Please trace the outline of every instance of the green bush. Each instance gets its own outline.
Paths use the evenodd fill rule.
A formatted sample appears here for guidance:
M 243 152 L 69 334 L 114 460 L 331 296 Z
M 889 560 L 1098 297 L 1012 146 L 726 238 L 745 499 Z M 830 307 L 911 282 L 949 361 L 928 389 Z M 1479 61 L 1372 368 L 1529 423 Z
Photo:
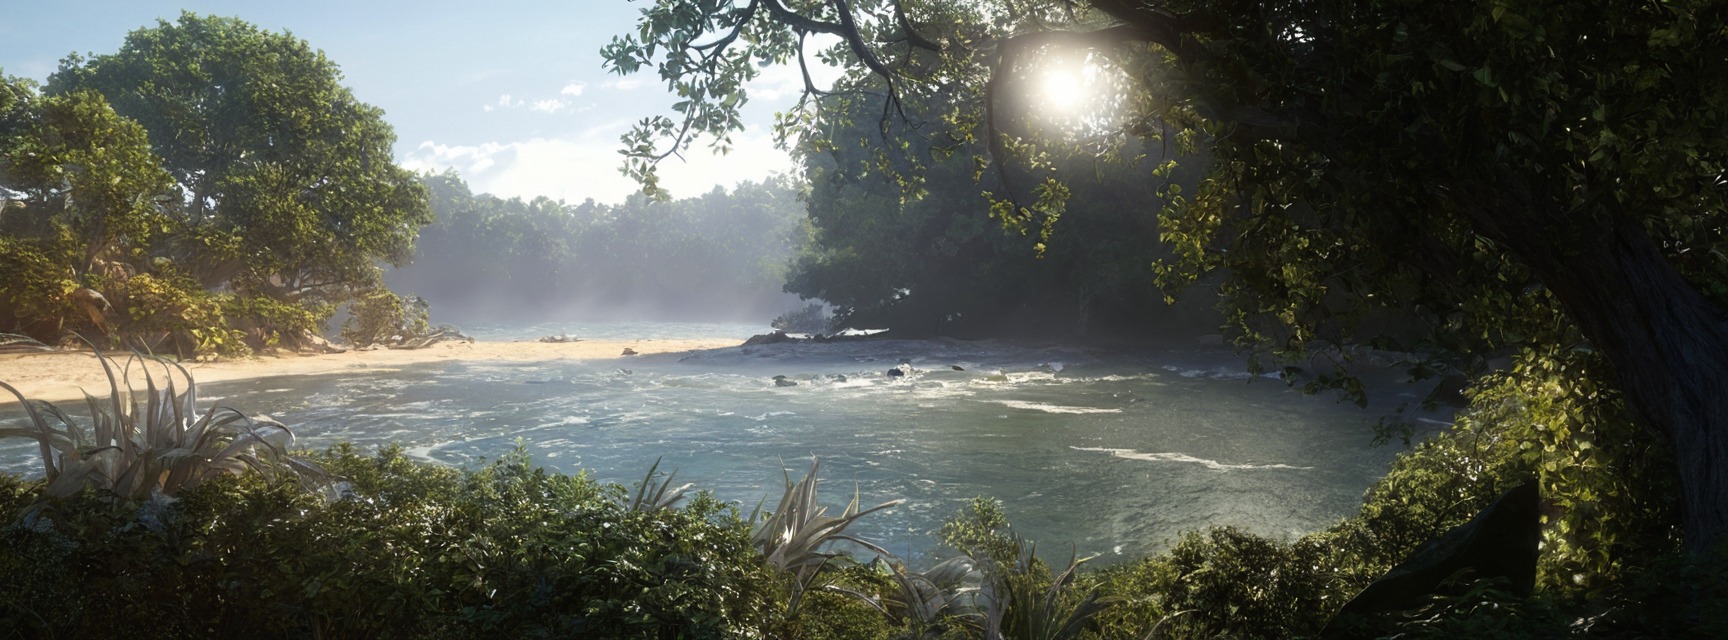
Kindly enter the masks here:
M 350 316 L 341 329 L 341 337 L 356 347 L 363 347 L 379 344 L 399 344 L 430 331 L 428 308 L 417 300 L 412 302 L 388 290 L 380 288 L 360 295 L 349 308 Z
M 296 304 L 261 295 L 229 295 L 221 298 L 222 312 L 233 328 L 244 333 L 245 344 L 253 350 L 265 350 L 277 348 L 299 348 L 304 337 L 319 335 L 321 328 L 331 315 L 331 307 L 326 304 Z
M 172 353 L 183 358 L 198 356 L 244 356 L 250 354 L 242 332 L 229 327 L 222 308 L 223 296 L 209 292 L 192 278 L 171 269 L 166 269 L 158 273 L 140 273 L 121 280 L 107 282 L 101 289 L 122 317 L 119 329 L 120 336 L 129 347 L 151 353 Z
M 43 247 L 41 242 L 31 239 L 16 238 L 0 233 L 0 331 L 23 333 L 44 342 L 55 342 L 62 328 L 69 322 L 76 325 L 79 319 L 66 296 L 78 287 L 63 251 Z
M 0 566 L 19 578 L 0 584 L 0 625 L 30 636 L 93 637 L 124 628 L 134 637 L 234 637 L 242 634 L 296 637 L 651 637 L 720 638 L 760 636 L 777 624 L 771 604 L 781 598 L 775 581 L 749 547 L 749 531 L 734 510 L 701 494 L 682 508 L 644 512 L 627 509 L 622 488 L 532 469 L 520 452 L 477 470 L 464 471 L 410 461 L 396 448 L 368 458 L 342 446 L 319 457 L 319 463 L 349 483 L 335 499 L 250 475 L 211 481 L 173 500 L 127 501 L 90 491 L 52 504 L 0 531 Z M 14 480 L 7 490 L 0 497 L 31 492 Z

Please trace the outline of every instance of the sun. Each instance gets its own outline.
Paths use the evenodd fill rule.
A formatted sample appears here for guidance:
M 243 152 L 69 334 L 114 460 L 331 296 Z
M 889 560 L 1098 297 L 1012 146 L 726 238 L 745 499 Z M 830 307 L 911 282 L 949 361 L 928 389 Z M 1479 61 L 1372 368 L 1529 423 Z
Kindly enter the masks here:
M 1039 80 L 1040 91 L 1046 108 L 1057 115 L 1069 115 L 1078 110 L 1086 101 L 1090 89 L 1081 74 L 1075 69 L 1064 67 L 1044 69 Z

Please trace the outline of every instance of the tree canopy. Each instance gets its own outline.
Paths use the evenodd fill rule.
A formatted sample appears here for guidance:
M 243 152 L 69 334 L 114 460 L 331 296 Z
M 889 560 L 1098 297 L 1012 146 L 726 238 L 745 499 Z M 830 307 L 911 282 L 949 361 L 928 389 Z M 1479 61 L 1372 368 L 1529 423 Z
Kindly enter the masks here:
M 1012 91 L 1044 64 L 1067 57 L 1104 60 L 1130 84 L 1116 131 L 1205 149 L 1206 177 L 1195 189 L 1146 204 L 1177 253 L 1158 270 L 1169 288 L 1221 270 L 1238 334 L 1291 359 L 1324 342 L 1367 342 L 1476 374 L 1494 357 L 1512 355 L 1567 398 L 1586 388 L 1536 372 L 1581 371 L 1606 383 L 1583 404 L 1599 409 L 1623 402 L 1636 422 L 1669 447 L 1679 476 L 1684 539 L 1693 551 L 1711 549 L 1728 528 L 1728 336 L 1723 225 L 1728 205 L 1728 97 L 1728 6 L 1711 2 L 1624 3 L 1582 11 L 1566 4 L 1515 0 L 1440 3 L 1393 0 L 1355 2 L 1154 0 L 1002 1 L 961 5 L 912 1 L 695 3 L 665 0 L 644 9 L 639 29 L 602 51 L 620 73 L 655 67 L 682 101 L 674 106 L 684 121 L 651 120 L 624 141 L 637 175 L 661 153 L 736 129 L 737 93 L 755 64 L 804 60 L 799 45 L 808 34 L 833 34 L 839 43 L 812 55 L 846 64 L 851 74 L 830 93 L 874 96 L 886 117 L 900 117 L 915 94 L 971 87 L 984 97 L 943 112 L 911 115 L 954 125 L 984 121 L 988 153 L 979 160 L 1006 176 L 1020 170 L 1023 195 L 999 198 L 1002 218 L 1048 225 L 1060 211 L 1063 179 L 1040 160 L 1050 141 L 1014 131 Z M 827 125 L 851 112 L 825 108 L 827 88 L 809 86 L 801 109 L 782 120 L 783 132 L 821 143 Z M 1393 324 L 1383 321 L 1389 309 L 1417 312 Z M 903 173 L 917 175 L 915 160 L 902 160 Z
M 132 32 L 117 53 L 66 59 L 46 87 L 50 96 L 78 91 L 98 91 L 122 114 L 138 122 L 151 134 L 152 146 L 177 184 L 177 212 L 196 238 L 176 259 L 207 287 L 225 285 L 290 301 L 308 297 L 333 300 L 376 283 L 375 259 L 397 264 L 409 258 L 417 228 L 431 220 L 424 193 L 413 174 L 393 164 L 394 134 L 378 108 L 359 102 L 344 85 L 338 66 L 298 37 L 265 31 L 236 19 L 185 14 L 174 22 Z
M 382 285 L 377 263 L 406 261 L 419 226 L 431 220 L 424 191 L 413 175 L 392 163 L 393 134 L 377 108 L 358 102 L 344 86 L 337 66 L 297 37 L 264 31 L 236 19 L 182 15 L 178 21 L 132 32 L 117 54 L 68 57 L 41 95 L 31 82 L 7 78 L 0 85 L 0 286 L 0 328 L 45 340 L 110 339 L 113 346 L 188 354 L 239 353 L 256 347 L 293 346 L 314 331 L 339 304 Z

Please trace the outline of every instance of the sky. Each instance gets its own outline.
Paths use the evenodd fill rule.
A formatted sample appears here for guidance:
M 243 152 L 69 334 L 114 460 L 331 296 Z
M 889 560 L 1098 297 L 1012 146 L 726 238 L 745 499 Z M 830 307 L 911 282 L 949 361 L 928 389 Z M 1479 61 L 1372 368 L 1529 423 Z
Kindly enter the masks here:
M 640 187 L 619 173 L 618 137 L 639 119 L 664 113 L 674 100 L 652 69 L 622 78 L 603 69 L 598 51 L 615 36 L 631 32 L 646 0 L 495 0 L 488 2 L 437 0 L 175 0 L 0 0 L 0 67 L 7 75 L 44 80 L 67 54 L 113 53 L 130 31 L 177 18 L 181 11 L 240 18 L 270 31 L 291 33 L 321 50 L 343 70 L 344 82 L 360 101 L 382 108 L 398 136 L 395 152 L 399 163 L 413 171 L 456 169 L 474 192 L 529 199 L 540 195 L 575 203 L 588 199 L 615 204 Z M 788 155 L 772 147 L 773 112 L 791 107 L 801 83 L 796 67 L 774 67 L 749 86 L 751 101 L 742 114 L 747 130 L 734 135 L 731 154 L 717 157 L 699 143 L 681 163 L 675 157 L 661 164 L 661 183 L 676 197 L 689 197 L 793 168 Z

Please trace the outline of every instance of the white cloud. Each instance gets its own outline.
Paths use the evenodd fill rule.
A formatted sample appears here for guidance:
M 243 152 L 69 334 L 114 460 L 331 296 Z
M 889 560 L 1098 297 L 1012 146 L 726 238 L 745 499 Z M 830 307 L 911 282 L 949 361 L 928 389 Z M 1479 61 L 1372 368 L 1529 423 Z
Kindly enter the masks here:
M 609 79 L 602 84 L 603 89 L 622 91 L 631 91 L 640 87 L 643 83 L 640 78 L 629 78 Z
M 439 171 L 454 167 L 474 192 L 529 199 L 542 195 L 575 203 L 591 197 L 599 202 L 617 203 L 641 188 L 618 172 L 621 160 L 617 138 L 628 126 L 619 122 L 571 136 L 463 146 L 424 142 L 401 159 L 403 167 L 416 171 Z M 773 173 L 784 173 L 794 169 L 790 158 L 774 147 L 767 132 L 754 128 L 733 135 L 732 153 L 721 157 L 699 145 L 685 154 L 685 161 L 670 157 L 660 165 L 661 185 L 677 197 L 698 196 L 711 190 L 717 185 L 729 188 L 741 181 L 762 179 Z
M 560 99 L 542 99 L 534 101 L 529 107 L 531 110 L 550 114 L 565 110 L 569 108 L 569 103 Z
M 548 114 L 554 114 L 566 111 L 585 111 L 586 108 L 576 109 L 573 100 L 560 98 L 519 99 L 510 94 L 502 94 L 494 103 L 483 105 L 482 109 L 487 112 L 492 112 L 496 110 L 523 109 Z M 584 92 L 585 86 L 579 83 L 571 83 L 561 89 L 560 95 L 567 96 L 573 98 L 578 97 Z

